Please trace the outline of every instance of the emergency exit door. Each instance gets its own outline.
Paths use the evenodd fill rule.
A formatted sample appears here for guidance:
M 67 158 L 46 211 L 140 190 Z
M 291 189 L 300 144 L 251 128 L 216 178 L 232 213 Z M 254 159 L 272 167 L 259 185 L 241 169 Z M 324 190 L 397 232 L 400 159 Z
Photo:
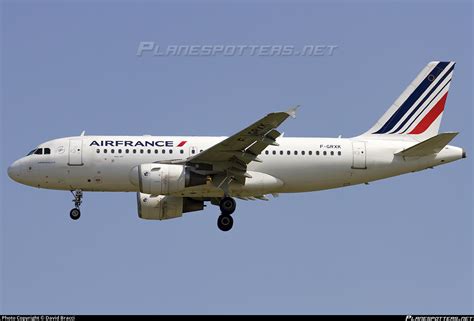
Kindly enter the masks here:
M 70 139 L 69 142 L 69 156 L 68 165 L 75 166 L 79 166 L 83 165 L 82 156 L 82 139 Z
M 352 143 L 353 147 L 353 161 L 352 168 L 357 169 L 366 169 L 366 143 L 364 142 L 354 142 Z

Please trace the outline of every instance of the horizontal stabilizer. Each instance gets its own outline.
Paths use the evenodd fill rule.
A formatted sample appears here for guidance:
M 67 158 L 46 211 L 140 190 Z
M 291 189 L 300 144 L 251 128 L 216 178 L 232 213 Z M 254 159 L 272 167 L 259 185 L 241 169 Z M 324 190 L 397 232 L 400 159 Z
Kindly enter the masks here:
M 417 157 L 426 156 L 440 152 L 459 132 L 448 132 L 446 133 L 442 133 L 428 139 L 411 147 L 399 152 L 395 153 L 395 155 L 407 157 Z

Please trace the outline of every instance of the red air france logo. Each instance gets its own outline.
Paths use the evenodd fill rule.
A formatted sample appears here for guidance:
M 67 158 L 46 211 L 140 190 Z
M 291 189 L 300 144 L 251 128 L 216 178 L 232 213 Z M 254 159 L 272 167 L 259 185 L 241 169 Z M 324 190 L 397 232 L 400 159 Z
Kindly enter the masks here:
M 181 141 L 177 146 L 177 147 L 181 147 L 185 145 L 187 141 Z

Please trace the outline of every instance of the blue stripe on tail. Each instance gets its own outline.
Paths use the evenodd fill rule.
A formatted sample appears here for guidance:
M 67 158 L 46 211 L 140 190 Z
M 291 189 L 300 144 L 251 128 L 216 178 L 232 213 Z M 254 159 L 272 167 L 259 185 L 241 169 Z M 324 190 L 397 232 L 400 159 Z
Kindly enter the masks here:
M 409 116 L 405 118 L 405 120 L 398 126 L 396 130 L 393 131 L 389 134 L 397 133 L 413 116 L 431 95 L 441 84 L 447 76 L 451 73 L 454 68 L 454 63 L 453 65 L 444 75 L 439 81 L 430 91 L 422 100 L 415 109 L 411 112 Z
M 388 132 L 394 128 L 394 127 L 426 90 L 431 84 L 442 72 L 447 66 L 450 62 L 439 62 L 435 68 L 425 78 L 420 84 L 405 101 L 399 108 L 379 130 L 372 134 L 384 134 Z

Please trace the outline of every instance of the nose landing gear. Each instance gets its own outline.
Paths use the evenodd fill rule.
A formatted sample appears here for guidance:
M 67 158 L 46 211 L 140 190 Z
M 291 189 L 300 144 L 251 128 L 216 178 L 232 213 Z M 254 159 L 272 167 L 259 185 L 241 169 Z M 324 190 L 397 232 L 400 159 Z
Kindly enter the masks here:
M 70 192 L 73 194 L 74 198 L 72 201 L 74 202 L 75 208 L 71 209 L 70 214 L 70 218 L 74 220 L 75 220 L 79 219 L 81 214 L 80 211 L 80 206 L 82 202 L 82 199 L 83 195 L 82 190 L 78 190 L 80 189 L 73 191 Z

